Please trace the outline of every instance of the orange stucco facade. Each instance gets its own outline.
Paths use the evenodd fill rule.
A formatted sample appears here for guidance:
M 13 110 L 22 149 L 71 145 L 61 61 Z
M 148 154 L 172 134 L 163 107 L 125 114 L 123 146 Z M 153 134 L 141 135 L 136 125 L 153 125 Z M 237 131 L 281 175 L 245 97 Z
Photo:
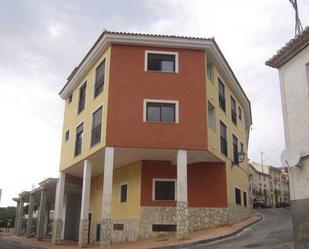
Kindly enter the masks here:
M 205 51 L 201 50 L 178 49 L 137 46 L 116 45 L 112 44 L 110 76 L 106 145 L 118 147 L 167 148 L 201 150 L 207 150 L 206 95 Z M 143 122 L 143 99 L 175 100 L 179 101 L 179 123 L 175 123 L 169 124 L 165 123 Z M 179 73 L 154 72 L 144 71 L 145 50 L 158 51 L 174 51 L 179 53 Z
M 187 169 L 188 179 L 188 203 L 189 207 L 227 207 L 227 197 L 226 174 L 225 163 L 215 163 L 205 162 L 203 163 L 189 164 Z M 176 201 L 172 201 L 166 200 L 162 201 L 154 200 L 152 195 L 153 187 L 153 179 L 177 179 L 177 167 L 170 162 L 162 161 L 142 161 L 141 182 L 141 206 L 176 206 Z

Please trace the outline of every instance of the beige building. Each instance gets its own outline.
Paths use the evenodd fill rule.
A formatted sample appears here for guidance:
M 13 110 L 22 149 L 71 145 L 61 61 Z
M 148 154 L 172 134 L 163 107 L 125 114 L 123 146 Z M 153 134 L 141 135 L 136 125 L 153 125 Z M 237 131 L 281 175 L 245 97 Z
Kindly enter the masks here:
M 249 171 L 250 193 L 250 199 L 253 206 L 260 207 L 280 207 L 289 205 L 289 194 L 288 175 L 285 169 L 271 166 L 267 165 L 261 165 L 254 162 L 250 162 L 249 165 Z

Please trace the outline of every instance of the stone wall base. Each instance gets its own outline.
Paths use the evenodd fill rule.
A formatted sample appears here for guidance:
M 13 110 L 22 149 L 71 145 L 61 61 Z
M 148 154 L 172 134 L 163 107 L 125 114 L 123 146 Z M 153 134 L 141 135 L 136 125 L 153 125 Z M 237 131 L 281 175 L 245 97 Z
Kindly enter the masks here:
M 291 208 L 293 217 L 294 243 L 294 248 L 297 249 L 305 249 L 309 248 L 309 211 L 308 213 L 309 207 L 309 199 L 307 198 L 308 199 L 295 200 L 291 201 Z
M 120 243 L 159 237 L 171 234 L 172 232 L 153 232 L 153 224 L 172 225 L 178 226 L 177 225 L 176 207 L 141 207 L 140 212 L 140 219 L 128 219 L 116 220 L 101 222 L 101 236 L 101 241 L 102 248 L 109 248 L 104 246 L 111 242 L 106 238 L 109 226 L 111 233 L 111 241 L 114 243 Z M 254 211 L 253 209 L 234 206 L 236 207 L 218 208 L 210 208 L 190 207 L 186 209 L 188 220 L 187 224 L 180 222 L 181 228 L 184 232 L 184 229 L 190 232 L 208 229 L 238 222 L 249 217 Z M 91 233 L 94 237 L 93 241 L 95 241 L 96 229 L 96 224 L 94 224 L 91 229 Z M 103 229 L 105 236 L 102 235 Z M 181 208 L 183 212 L 185 209 Z M 103 241 L 104 245 L 102 245 Z
M 62 219 L 54 219 L 53 223 L 52 240 L 52 244 L 57 245 L 57 244 L 61 244 L 62 231 L 63 223 Z

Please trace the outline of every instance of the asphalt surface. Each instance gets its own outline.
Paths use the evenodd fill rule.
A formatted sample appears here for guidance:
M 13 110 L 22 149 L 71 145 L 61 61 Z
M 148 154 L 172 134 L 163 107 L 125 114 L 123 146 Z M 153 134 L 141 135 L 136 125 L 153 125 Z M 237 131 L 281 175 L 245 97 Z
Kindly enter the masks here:
M 290 210 L 283 208 L 279 209 L 260 209 L 260 213 L 264 215 L 264 219 L 258 223 L 246 229 L 238 235 L 228 239 L 223 240 L 219 242 L 214 242 L 204 245 L 195 246 L 190 248 L 199 249 L 251 249 L 249 248 L 258 249 L 293 249 L 293 232 L 291 212 Z
M 6 240 L 2 238 L 2 234 L 0 232 L 0 249 L 40 249 L 38 248 L 25 246 L 19 243 L 14 241 Z

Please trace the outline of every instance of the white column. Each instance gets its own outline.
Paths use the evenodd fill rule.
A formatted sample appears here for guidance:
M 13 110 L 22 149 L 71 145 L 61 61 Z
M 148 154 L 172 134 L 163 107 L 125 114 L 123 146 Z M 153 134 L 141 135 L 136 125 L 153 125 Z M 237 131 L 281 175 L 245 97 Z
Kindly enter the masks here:
M 187 151 L 185 150 L 178 150 L 177 155 L 177 205 L 176 209 L 177 225 L 177 238 L 180 239 L 185 239 L 188 237 L 189 223 L 188 205 L 187 190 Z
M 85 247 L 88 243 L 88 219 L 90 200 L 90 196 L 91 178 L 92 164 L 90 160 L 84 160 L 83 179 L 82 193 L 81 212 L 80 222 L 79 233 L 79 246 L 81 247 Z
M 33 220 L 33 213 L 34 201 L 34 197 L 32 193 L 30 193 L 29 202 L 28 213 L 27 228 L 26 233 L 26 237 L 29 238 L 31 237 L 31 232 L 33 223 L 32 218 Z
M 65 174 L 64 172 L 60 172 L 58 181 L 56 189 L 55 205 L 54 212 L 53 226 L 52 241 L 53 244 L 58 244 L 60 243 L 63 227 L 62 213 L 63 207 L 64 198 L 65 184 Z
M 101 231 L 100 238 L 101 248 L 106 249 L 110 248 L 111 243 L 112 223 L 111 218 L 112 198 L 112 194 L 113 172 L 114 149 L 113 147 L 106 147 L 105 149 L 104 170 L 103 195 L 102 212 Z
M 177 157 L 177 201 L 180 202 L 187 202 L 187 151 L 185 150 L 178 150 Z
M 114 149 L 113 147 L 112 147 L 106 147 L 105 150 L 104 170 L 103 191 L 103 199 L 102 214 L 102 218 L 111 218 L 111 212 L 112 192 L 113 172 Z
M 19 209 L 18 214 L 17 229 L 17 236 L 23 235 L 22 234 L 22 219 L 24 215 L 23 211 L 24 207 L 24 202 L 23 198 L 20 198 L 19 201 Z

